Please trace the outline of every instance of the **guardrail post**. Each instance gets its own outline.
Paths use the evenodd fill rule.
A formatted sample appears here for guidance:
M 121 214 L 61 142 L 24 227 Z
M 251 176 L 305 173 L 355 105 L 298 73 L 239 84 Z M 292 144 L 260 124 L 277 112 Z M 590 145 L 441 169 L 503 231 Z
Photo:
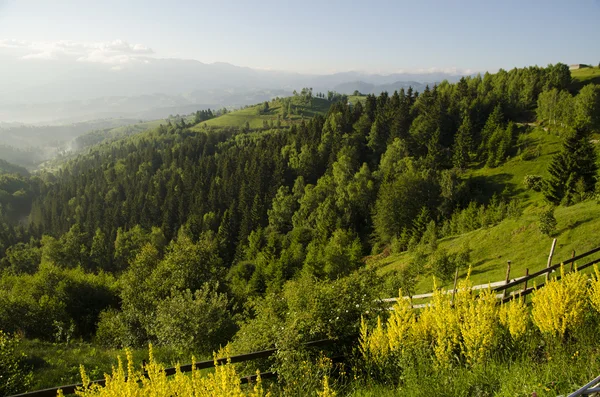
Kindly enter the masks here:
M 570 266 L 570 271 L 571 273 L 574 269 L 574 262 L 575 262 L 574 260 L 576 252 L 574 249 L 572 252 L 572 256 Z
M 507 270 L 505 284 L 508 284 L 510 280 L 511 261 L 509 259 L 507 262 Z M 504 289 L 503 292 L 502 299 L 505 299 L 507 289 Z

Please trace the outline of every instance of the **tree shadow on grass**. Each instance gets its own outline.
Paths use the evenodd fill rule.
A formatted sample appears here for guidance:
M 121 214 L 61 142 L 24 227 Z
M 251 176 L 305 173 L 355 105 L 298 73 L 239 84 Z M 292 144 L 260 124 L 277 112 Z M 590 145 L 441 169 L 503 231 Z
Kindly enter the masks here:
M 495 262 L 489 262 L 492 261 L 497 258 L 486 258 L 475 263 L 471 264 L 472 268 L 471 272 L 471 276 L 475 276 L 480 274 L 487 273 L 495 268 L 496 264 Z M 487 264 L 488 265 L 482 267 L 486 262 Z M 500 264 L 500 262 L 497 263 Z
M 520 191 L 515 184 L 509 182 L 512 178 L 512 174 L 504 173 L 488 176 L 474 176 L 469 179 L 469 189 L 471 193 L 470 196 L 480 198 L 478 201 L 482 204 L 486 204 L 490 201 L 494 194 L 499 197 L 507 186 L 512 193 L 519 193 Z
M 557 237 L 561 235 L 561 234 L 565 232 L 573 229 L 581 225 L 589 222 L 596 219 L 592 217 L 588 217 L 588 218 L 580 220 L 577 221 L 572 224 L 568 224 L 563 228 L 554 232 L 552 237 Z

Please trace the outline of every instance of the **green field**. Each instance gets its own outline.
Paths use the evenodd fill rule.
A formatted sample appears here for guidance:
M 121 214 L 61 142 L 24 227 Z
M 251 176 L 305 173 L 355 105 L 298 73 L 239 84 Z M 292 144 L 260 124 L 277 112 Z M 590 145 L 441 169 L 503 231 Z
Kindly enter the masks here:
M 474 284 L 482 284 L 503 280 L 506 274 L 507 261 L 512 260 L 511 277 L 523 276 L 527 267 L 531 273 L 545 267 L 553 238 L 543 235 L 539 230 L 537 220 L 541 211 L 546 205 L 542 193 L 524 189 L 523 180 L 526 174 L 547 176 L 547 169 L 552 157 L 560 148 L 560 137 L 537 127 L 525 135 L 534 145 L 541 144 L 541 155 L 536 160 L 524 161 L 516 156 L 498 168 L 481 168 L 467 173 L 472 177 L 484 176 L 491 179 L 496 191 L 500 191 L 507 187 L 511 192 L 513 197 L 519 199 L 522 215 L 516 219 L 509 218 L 494 226 L 473 231 L 465 234 L 443 238 L 439 242 L 439 246 L 452 254 L 467 245 L 471 250 L 472 280 Z M 553 262 L 570 258 L 573 250 L 582 253 L 600 245 L 600 236 L 596 235 L 600 227 L 600 206 L 594 199 L 568 207 L 559 206 L 554 214 L 558 222 L 556 234 L 551 237 L 558 238 Z M 372 264 L 382 274 L 401 269 L 413 261 L 414 252 L 397 253 Z M 415 292 L 423 293 L 432 291 L 432 276 L 426 272 L 418 281 Z M 467 270 L 463 268 L 459 276 L 464 278 Z
M 349 102 L 354 105 L 355 104 L 359 102 L 360 102 L 363 104 L 365 103 L 367 95 L 360 95 L 354 96 L 356 95 L 351 95 L 349 96 L 348 97 L 348 102 Z
M 578 90 L 585 85 L 592 83 L 595 84 L 600 84 L 600 67 L 591 67 L 574 70 L 571 70 L 571 75 L 573 79 L 573 89 Z
M 269 111 L 264 114 L 258 114 L 258 110 L 261 105 L 252 106 L 240 110 L 234 111 L 196 125 L 192 129 L 198 131 L 205 127 L 245 127 L 247 122 L 251 128 L 262 128 L 265 122 L 276 124 L 279 119 L 281 120 L 281 125 L 288 125 L 299 122 L 304 119 L 308 119 L 318 115 L 325 115 L 329 109 L 331 103 L 325 99 L 313 97 L 310 101 L 310 104 L 306 104 L 301 97 L 291 97 L 292 105 L 297 109 L 296 114 L 291 115 L 285 119 L 281 117 L 282 100 L 269 101 Z

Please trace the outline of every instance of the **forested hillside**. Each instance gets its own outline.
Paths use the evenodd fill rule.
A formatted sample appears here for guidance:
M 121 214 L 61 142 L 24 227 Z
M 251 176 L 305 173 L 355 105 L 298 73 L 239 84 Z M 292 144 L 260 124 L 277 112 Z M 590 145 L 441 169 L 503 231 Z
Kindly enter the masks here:
M 171 123 L 116 141 L 97 145 L 53 173 L 46 172 L 33 177 L 7 176 L 0 198 L 10 204 L 1 234 L 0 329 L 46 340 L 77 337 L 107 346 L 143 346 L 150 342 L 205 354 L 234 339 L 234 350 L 264 349 L 283 337 L 269 322 L 304 340 L 357 332 L 360 318 L 376 297 L 392 292 L 378 276 L 365 268 L 365 256 L 412 251 L 444 236 L 457 235 L 520 215 L 520 204 L 510 186 L 472 171 L 500 167 L 511 157 L 538 157 L 539 146 L 523 137 L 536 118 L 565 141 L 564 158 L 553 163 L 552 178 L 539 182 L 550 204 L 568 205 L 591 197 L 596 190 L 597 168 L 590 134 L 600 129 L 600 86 L 590 85 L 571 93 L 571 76 L 566 64 L 533 67 L 463 78 L 456 85 L 445 82 L 417 93 L 412 90 L 371 95 L 349 104 L 346 97 L 310 98 L 319 106 L 313 114 L 300 108 L 309 91 L 290 99 L 278 99 L 250 108 L 259 121 L 228 125 L 227 114 L 190 123 Z M 443 278 L 469 263 L 468 253 L 433 263 L 433 272 Z M 474 214 L 485 214 L 486 224 L 473 222 Z M 580 159 L 569 157 L 569 149 L 579 150 Z M 344 310 L 332 323 L 330 312 Z

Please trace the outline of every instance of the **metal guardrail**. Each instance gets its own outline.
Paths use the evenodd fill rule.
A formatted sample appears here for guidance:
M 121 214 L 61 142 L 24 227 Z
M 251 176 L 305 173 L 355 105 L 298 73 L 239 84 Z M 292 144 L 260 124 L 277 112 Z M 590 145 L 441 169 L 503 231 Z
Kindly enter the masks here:
M 568 397 L 572 397 L 585 396 L 600 392 L 600 375 L 593 380 L 576 391 L 568 395 Z

